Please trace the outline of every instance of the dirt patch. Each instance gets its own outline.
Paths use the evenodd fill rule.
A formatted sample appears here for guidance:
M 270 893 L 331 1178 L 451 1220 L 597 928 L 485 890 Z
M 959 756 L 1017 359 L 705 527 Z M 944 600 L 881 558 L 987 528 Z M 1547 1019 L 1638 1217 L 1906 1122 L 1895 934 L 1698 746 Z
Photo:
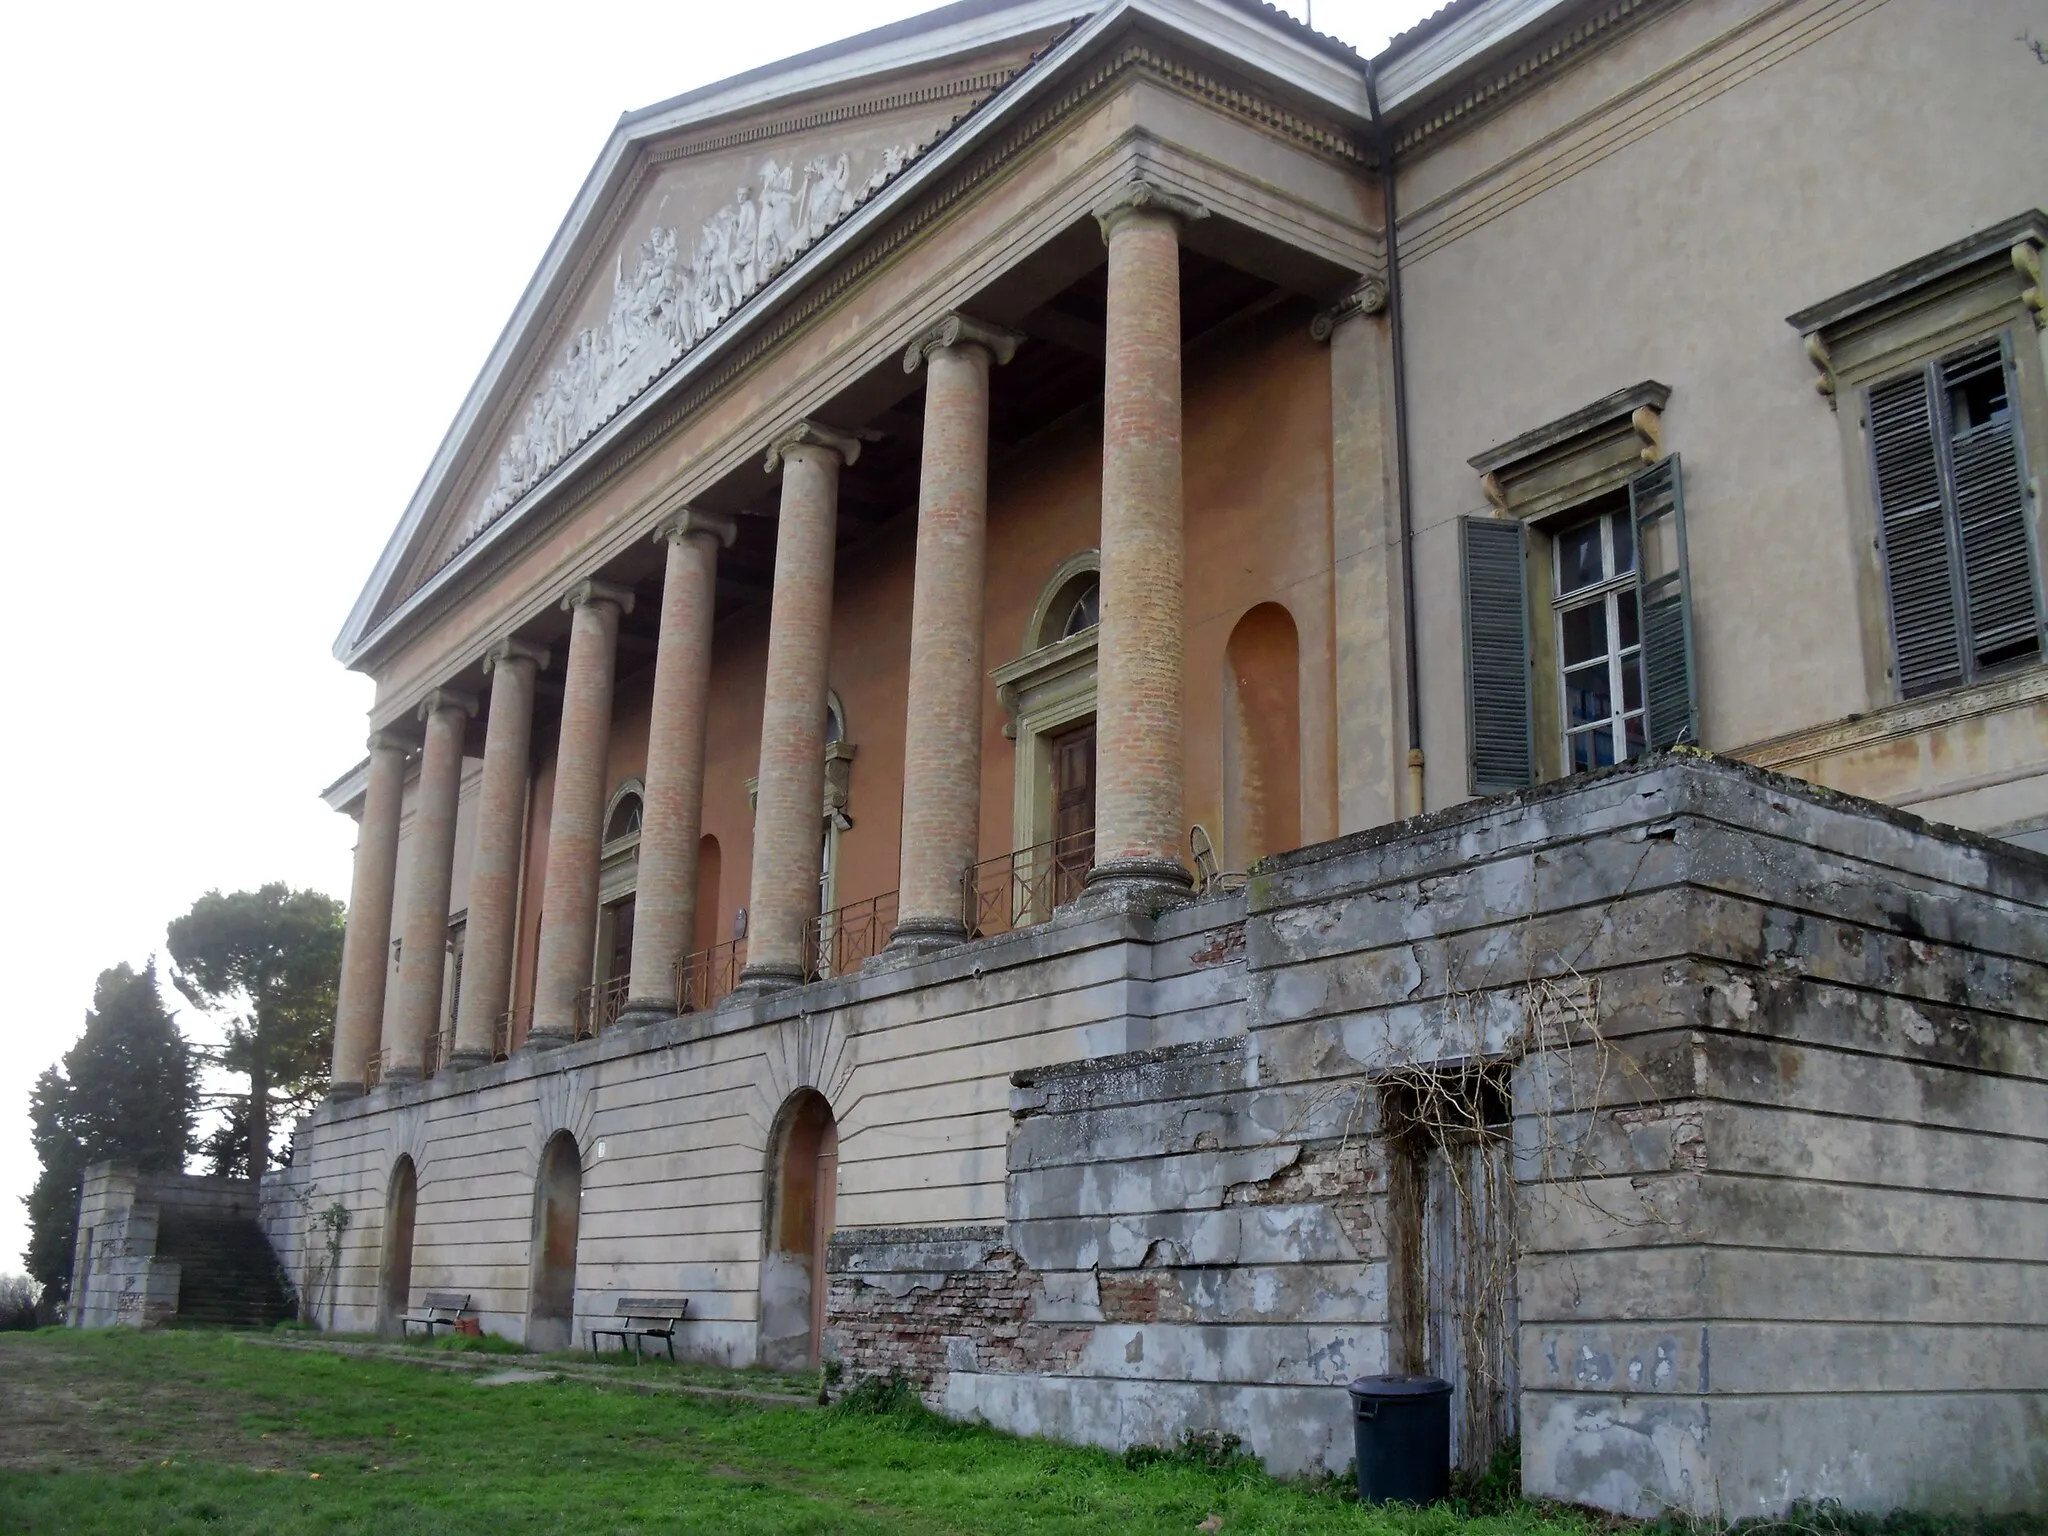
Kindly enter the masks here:
M 111 1471 L 193 1456 L 215 1463 L 241 1463 L 260 1470 L 298 1466 L 302 1447 L 289 1432 L 250 1429 L 243 1420 L 263 1407 L 205 1377 L 166 1378 L 135 1369 L 111 1351 L 87 1362 L 60 1341 L 23 1333 L 0 1343 L 0 1419 L 9 1429 L 0 1439 L 0 1469 L 24 1471 Z

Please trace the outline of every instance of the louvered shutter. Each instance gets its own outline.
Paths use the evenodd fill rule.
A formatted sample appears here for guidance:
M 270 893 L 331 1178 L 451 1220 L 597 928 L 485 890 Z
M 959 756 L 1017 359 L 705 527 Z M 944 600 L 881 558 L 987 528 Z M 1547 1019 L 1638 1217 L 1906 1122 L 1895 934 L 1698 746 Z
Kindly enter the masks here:
M 1461 519 L 1461 565 L 1464 607 L 1470 782 L 1473 793 L 1485 794 L 1526 787 L 1535 782 L 1529 667 L 1529 629 L 1524 527 L 1520 522 L 1483 517 Z
M 1964 599 L 1973 670 L 2036 655 L 2040 648 L 2040 618 L 2035 567 L 2026 515 L 2024 483 L 2015 431 L 2014 390 L 2002 341 L 1949 360 L 1941 365 L 1942 400 L 1984 373 L 1995 373 L 2009 406 L 2002 416 L 1985 424 L 1952 432 L 1949 443 L 1958 540 L 1964 573 Z
M 1680 458 L 1675 453 L 1630 478 L 1629 491 L 1637 561 L 1645 709 L 1645 739 L 1652 750 L 1700 742 Z
M 1869 426 L 1898 688 L 1902 697 L 1913 697 L 1958 685 L 1963 679 L 1960 618 L 1948 521 L 1944 513 L 1938 448 L 1927 374 L 1921 371 L 1873 386 L 1868 395 Z

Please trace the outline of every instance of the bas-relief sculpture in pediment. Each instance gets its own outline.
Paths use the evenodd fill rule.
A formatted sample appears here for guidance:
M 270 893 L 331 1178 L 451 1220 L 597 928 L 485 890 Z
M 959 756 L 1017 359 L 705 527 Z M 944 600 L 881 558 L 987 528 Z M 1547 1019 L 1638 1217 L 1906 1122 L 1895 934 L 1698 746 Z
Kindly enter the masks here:
M 610 268 L 608 301 L 600 315 L 586 296 L 560 355 L 537 378 L 496 459 L 495 472 L 482 477 L 474 508 L 460 522 L 445 554 L 451 556 L 511 509 L 582 442 L 659 378 L 775 276 L 907 165 L 922 146 L 912 140 L 816 151 L 801 145 L 756 154 L 727 200 L 702 215 L 665 222 L 626 221 Z M 654 199 L 656 217 L 666 213 L 676 190 Z

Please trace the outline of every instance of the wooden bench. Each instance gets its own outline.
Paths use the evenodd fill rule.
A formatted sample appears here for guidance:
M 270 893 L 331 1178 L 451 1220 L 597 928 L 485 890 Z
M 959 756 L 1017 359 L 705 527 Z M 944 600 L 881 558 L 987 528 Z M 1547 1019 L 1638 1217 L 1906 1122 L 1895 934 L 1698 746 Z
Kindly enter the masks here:
M 676 1363 L 675 1336 L 687 1313 L 688 1298 L 672 1296 L 626 1296 L 618 1298 L 615 1311 L 618 1326 L 589 1329 L 590 1343 L 594 1359 L 599 1355 L 599 1339 L 606 1337 L 618 1338 L 622 1354 L 631 1340 L 636 1365 L 641 1358 L 645 1338 L 655 1338 L 666 1342 L 671 1362 Z
M 469 1294 L 446 1292 L 428 1292 L 423 1296 L 420 1313 L 404 1315 L 401 1320 L 401 1336 L 409 1336 L 410 1326 L 420 1325 L 430 1340 L 437 1327 L 445 1326 L 458 1332 L 460 1322 L 472 1313 Z

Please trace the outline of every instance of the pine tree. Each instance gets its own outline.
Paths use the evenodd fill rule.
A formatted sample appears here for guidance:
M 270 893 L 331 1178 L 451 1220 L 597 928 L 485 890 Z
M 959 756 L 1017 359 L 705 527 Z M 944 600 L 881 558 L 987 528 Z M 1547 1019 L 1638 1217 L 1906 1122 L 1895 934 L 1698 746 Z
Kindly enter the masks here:
M 223 1021 L 226 1043 L 217 1056 L 220 1066 L 249 1078 L 249 1090 L 206 1144 L 211 1173 L 252 1179 L 268 1171 L 274 1119 L 306 1109 L 327 1089 L 344 923 L 343 905 L 324 894 L 273 883 L 252 892 L 208 893 L 168 927 L 168 946 L 174 961 L 173 982 L 189 1001 Z
M 40 1075 L 31 1093 L 32 1140 L 43 1169 L 26 1202 L 30 1214 L 29 1273 L 56 1297 L 68 1295 L 82 1174 L 91 1163 L 111 1158 L 146 1172 L 180 1172 L 190 1147 L 197 1096 L 195 1062 L 158 994 L 153 961 L 139 973 L 124 963 L 100 973 L 83 1035 L 61 1061 Z

